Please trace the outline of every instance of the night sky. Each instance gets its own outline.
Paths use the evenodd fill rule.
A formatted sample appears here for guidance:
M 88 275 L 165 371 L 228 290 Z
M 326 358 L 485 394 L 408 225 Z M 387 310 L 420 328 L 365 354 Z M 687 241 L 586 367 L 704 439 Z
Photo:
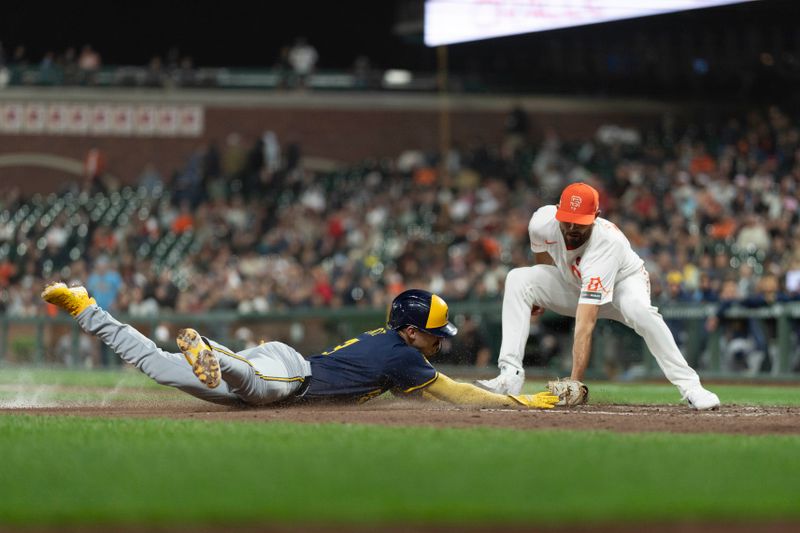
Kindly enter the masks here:
M 37 63 L 48 49 L 59 53 L 69 46 L 79 47 L 88 43 L 98 50 L 106 64 L 145 65 L 153 55 L 165 55 L 169 47 L 176 46 L 182 54 L 192 56 L 197 66 L 245 66 L 268 67 L 274 64 L 281 46 L 291 44 L 297 36 L 305 36 L 320 51 L 320 68 L 349 68 L 358 54 L 366 54 L 380 66 L 390 67 L 399 62 L 417 62 L 419 54 L 432 56 L 433 52 L 418 44 L 410 45 L 392 34 L 397 3 L 389 0 L 343 2 L 273 1 L 148 1 L 64 2 L 50 5 L 28 0 L 5 0 L 0 5 L 0 39 L 8 56 L 14 46 L 25 44 L 30 62 Z
M 50 5 L 30 0 L 4 0 L 0 5 L 0 39 L 8 56 L 16 45 L 25 44 L 29 63 L 37 64 L 48 49 L 58 53 L 70 46 L 78 48 L 89 42 L 99 51 L 105 65 L 146 65 L 153 56 L 165 56 L 170 47 L 177 47 L 181 56 L 192 56 L 195 66 L 268 67 L 274 66 L 281 47 L 292 43 L 297 36 L 306 36 L 319 52 L 318 69 L 349 69 L 358 55 L 365 54 L 377 68 L 406 68 L 425 71 L 436 69 L 436 53 L 422 44 L 421 35 L 400 38 L 393 31 L 398 9 L 410 3 L 402 0 L 314 1 L 170 0 L 64 2 Z M 764 0 L 757 2 L 619 22 L 451 46 L 451 67 L 457 69 L 475 64 L 483 71 L 500 57 L 518 54 L 538 54 L 548 39 L 559 38 L 568 43 L 574 38 L 597 42 L 616 40 L 636 31 L 658 31 L 665 28 L 698 36 L 708 24 L 717 28 L 756 21 L 766 27 L 782 27 L 785 35 L 795 34 L 800 10 L 800 2 L 793 0 Z M 793 46 L 791 36 L 786 46 Z

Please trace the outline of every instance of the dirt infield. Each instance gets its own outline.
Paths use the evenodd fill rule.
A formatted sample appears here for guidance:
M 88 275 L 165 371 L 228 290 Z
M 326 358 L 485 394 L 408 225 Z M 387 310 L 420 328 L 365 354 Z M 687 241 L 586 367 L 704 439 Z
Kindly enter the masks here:
M 337 423 L 468 428 L 473 427 L 491 427 L 524 430 L 598 430 L 630 432 L 715 433 L 740 434 L 800 434 L 800 407 L 760 407 L 727 405 L 716 411 L 696 412 L 683 405 L 626 405 L 594 404 L 571 409 L 559 408 L 544 411 L 536 410 L 463 408 L 397 400 L 380 400 L 362 405 L 331 405 L 305 404 L 280 407 L 248 408 L 223 407 L 192 399 L 187 400 L 156 396 L 148 399 L 117 400 L 107 405 L 94 404 L 0 407 L 0 414 L 56 415 L 96 417 L 126 417 L 192 419 L 216 421 L 324 423 Z

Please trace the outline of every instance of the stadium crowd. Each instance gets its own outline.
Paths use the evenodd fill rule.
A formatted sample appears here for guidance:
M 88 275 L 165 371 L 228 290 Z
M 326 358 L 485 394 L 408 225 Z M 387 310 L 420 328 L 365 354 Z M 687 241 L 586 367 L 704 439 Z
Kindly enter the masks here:
M 188 313 L 225 309 L 249 314 L 296 307 L 382 306 L 406 287 L 425 287 L 452 301 L 500 298 L 507 270 L 531 263 L 526 225 L 534 209 L 555 202 L 565 183 L 584 180 L 601 191 L 602 215 L 618 225 L 647 264 L 655 304 L 729 301 L 771 302 L 798 298 L 800 291 L 800 129 L 795 118 L 775 107 L 714 123 L 681 125 L 665 120 L 660 131 L 642 132 L 607 126 L 595 138 L 576 143 L 562 142 L 552 130 L 536 143 L 530 141 L 524 111 L 514 110 L 503 145 L 490 146 L 479 139 L 453 149 L 443 158 L 413 150 L 329 174 L 304 169 L 299 145 L 280 147 L 274 134 L 268 133 L 248 147 L 238 135 L 232 133 L 221 148 L 213 144 L 191 155 L 184 166 L 167 179 L 148 165 L 140 178 L 140 187 L 154 202 L 150 209 L 141 209 L 125 224 L 94 223 L 83 209 L 77 212 L 78 219 L 62 216 L 45 225 L 0 228 L 0 269 L 0 306 L 10 316 L 29 316 L 47 312 L 37 299 L 38 289 L 49 278 L 88 280 L 89 288 L 107 308 L 136 315 L 168 310 Z M 196 247 L 168 266 L 137 253 L 144 244 L 156 242 L 166 234 L 190 236 Z M 63 244 L 76 222 L 85 227 L 81 257 L 71 257 Z M 13 194 L 2 195 L 2 211 L 5 222 L 29 200 Z M 103 193 L 105 185 L 98 179 L 72 185 L 74 194 Z
M 73 86 L 78 85 L 94 85 L 98 83 L 98 75 L 104 67 L 100 53 L 88 43 L 79 48 L 72 46 L 61 51 L 47 50 L 38 61 L 33 59 L 24 44 L 17 44 L 8 52 L 0 41 L 0 88 L 9 85 Z M 128 86 L 159 87 L 190 87 L 215 85 L 217 79 L 206 69 L 198 68 L 190 55 L 184 54 L 175 46 L 171 46 L 165 54 L 153 55 L 144 66 L 128 65 L 110 67 L 114 74 L 104 84 Z M 299 36 L 291 43 L 281 47 L 271 68 L 278 79 L 276 86 L 283 88 L 306 88 L 308 76 L 315 72 L 318 56 L 316 48 L 307 41 L 305 37 Z M 354 60 L 354 73 L 358 75 L 358 64 L 364 66 L 365 57 Z

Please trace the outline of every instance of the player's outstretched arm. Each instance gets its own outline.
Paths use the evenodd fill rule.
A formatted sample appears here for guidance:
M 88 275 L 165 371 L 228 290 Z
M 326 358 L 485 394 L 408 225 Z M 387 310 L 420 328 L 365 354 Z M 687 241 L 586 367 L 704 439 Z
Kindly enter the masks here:
M 423 397 L 429 397 L 457 405 L 470 405 L 488 407 L 496 407 L 523 406 L 531 408 L 550 409 L 560 400 L 549 392 L 543 392 L 532 395 L 525 395 L 513 396 L 497 394 L 486 391 L 468 383 L 457 382 L 439 372 L 436 380 L 424 389 Z
M 572 380 L 582 381 L 590 360 L 592 335 L 596 324 L 599 312 L 599 306 L 591 304 L 578 304 L 576 312 L 576 316 L 573 349 L 573 363 L 571 377 Z

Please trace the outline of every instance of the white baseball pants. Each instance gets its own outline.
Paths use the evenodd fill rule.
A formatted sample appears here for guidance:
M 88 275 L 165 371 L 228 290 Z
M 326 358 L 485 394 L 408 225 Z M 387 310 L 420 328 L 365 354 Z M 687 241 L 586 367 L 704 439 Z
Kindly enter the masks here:
M 250 405 L 262 405 L 276 402 L 294 395 L 311 375 L 310 364 L 290 346 L 277 342 L 265 343 L 253 348 L 236 353 L 213 341 L 207 340 L 220 364 L 222 380 L 218 387 L 211 389 L 201 383 L 182 354 L 163 351 L 151 340 L 129 325 L 121 323 L 100 307 L 92 304 L 77 317 L 78 324 L 87 332 L 98 337 L 125 361 L 133 365 L 160 384 L 174 387 L 203 400 L 223 404 L 237 404 L 243 402 Z
M 535 305 L 571 317 L 575 317 L 580 289 L 565 280 L 558 269 L 550 264 L 512 269 L 506 279 L 502 313 L 502 341 L 498 363 L 521 369 L 525 346 L 529 335 L 531 307 Z M 701 384 L 699 376 L 687 363 L 657 308 L 651 305 L 647 273 L 643 269 L 641 274 L 632 275 L 616 283 L 612 302 L 600 306 L 599 318 L 615 320 L 629 326 L 642 337 L 667 379 L 677 387 L 682 395 Z

